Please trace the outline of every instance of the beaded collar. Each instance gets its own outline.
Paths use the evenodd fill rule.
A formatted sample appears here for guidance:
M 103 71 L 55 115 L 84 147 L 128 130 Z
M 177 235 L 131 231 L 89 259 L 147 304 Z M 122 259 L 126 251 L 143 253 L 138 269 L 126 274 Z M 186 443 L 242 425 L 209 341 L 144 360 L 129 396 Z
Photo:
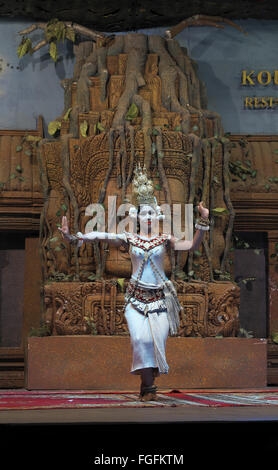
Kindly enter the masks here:
M 168 235 L 164 234 L 153 237 L 149 239 L 144 237 L 144 238 L 139 236 L 139 235 L 131 233 L 126 233 L 127 239 L 130 244 L 145 251 L 148 251 L 152 249 L 165 243 L 169 239 Z

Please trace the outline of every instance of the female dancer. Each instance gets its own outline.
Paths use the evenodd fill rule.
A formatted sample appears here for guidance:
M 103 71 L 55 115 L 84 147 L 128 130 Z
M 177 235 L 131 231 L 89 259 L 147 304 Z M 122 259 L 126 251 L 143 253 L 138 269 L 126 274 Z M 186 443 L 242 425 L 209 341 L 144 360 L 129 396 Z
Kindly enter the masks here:
M 95 231 L 84 234 L 78 232 L 76 236 L 70 235 L 67 219 L 63 216 L 61 231 L 64 238 L 70 241 L 77 238 L 80 243 L 102 240 L 115 246 L 123 245 L 129 249 L 132 265 L 132 275 L 125 296 L 125 316 L 130 334 L 133 352 L 133 360 L 131 373 L 141 375 L 140 401 L 156 400 L 156 388 L 154 384 L 154 378 L 161 374 L 167 374 L 169 369 L 165 355 L 165 348 L 168 335 L 176 335 L 178 330 L 180 306 L 174 286 L 170 280 L 165 275 L 163 263 L 167 247 L 183 250 L 195 250 L 199 247 L 205 230 L 209 230 L 208 209 L 204 208 L 201 201 L 198 206 L 198 210 L 201 216 L 195 225 L 196 231 L 192 241 L 176 239 L 172 236 L 166 234 L 151 236 L 153 227 L 161 218 L 160 210 L 153 195 L 152 181 L 148 180 L 146 175 L 140 168 L 136 170 L 133 186 L 137 199 L 138 212 L 134 209 L 130 211 L 130 215 L 139 219 L 140 233 L 124 232 L 120 234 L 115 234 Z

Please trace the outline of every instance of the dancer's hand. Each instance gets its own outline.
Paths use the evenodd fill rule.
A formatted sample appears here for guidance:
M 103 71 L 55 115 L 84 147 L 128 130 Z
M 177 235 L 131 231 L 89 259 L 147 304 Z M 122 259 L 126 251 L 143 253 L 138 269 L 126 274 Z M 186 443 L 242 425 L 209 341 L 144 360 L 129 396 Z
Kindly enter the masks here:
M 59 226 L 58 229 L 62 234 L 63 237 L 66 238 L 70 235 L 68 223 L 67 218 L 68 217 L 64 216 L 62 218 L 62 222 L 61 229 Z
M 209 216 L 209 211 L 208 209 L 203 207 L 203 201 L 201 201 L 197 207 L 198 207 L 198 210 L 201 216 L 201 217 L 206 218 L 210 217 Z

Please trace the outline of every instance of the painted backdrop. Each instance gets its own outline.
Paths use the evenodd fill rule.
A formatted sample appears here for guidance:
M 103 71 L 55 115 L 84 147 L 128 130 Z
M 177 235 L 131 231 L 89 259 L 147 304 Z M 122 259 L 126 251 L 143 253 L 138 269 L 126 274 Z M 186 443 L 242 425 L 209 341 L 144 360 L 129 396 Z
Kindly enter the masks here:
M 187 47 L 190 56 L 198 62 L 200 78 L 206 82 L 208 94 L 208 106 L 210 110 L 218 112 L 221 116 L 225 132 L 236 134 L 278 134 L 278 106 L 271 109 L 244 109 L 244 97 L 278 97 L 278 86 L 272 82 L 267 85 L 259 84 L 243 86 L 241 82 L 242 70 L 258 72 L 265 70 L 272 73 L 277 67 L 277 53 L 278 21 L 258 20 L 236 20 L 236 22 L 249 34 L 246 35 L 227 25 L 224 30 L 207 27 L 192 27 L 182 32 L 176 37 L 182 46 Z M 38 115 L 42 113 L 46 132 L 48 123 L 59 115 L 63 109 L 63 90 L 59 83 L 62 79 L 71 77 L 73 73 L 74 59 L 71 42 L 59 43 L 59 58 L 56 65 L 50 58 L 46 48 L 40 50 L 32 56 L 26 56 L 19 60 L 16 53 L 20 38 L 17 33 L 33 22 L 31 21 L 14 21 L 4 19 L 0 20 L 0 129 L 35 129 Z M 149 30 L 138 30 L 142 32 L 163 35 L 166 27 Z M 42 37 L 39 32 L 34 32 L 31 37 L 34 42 Z

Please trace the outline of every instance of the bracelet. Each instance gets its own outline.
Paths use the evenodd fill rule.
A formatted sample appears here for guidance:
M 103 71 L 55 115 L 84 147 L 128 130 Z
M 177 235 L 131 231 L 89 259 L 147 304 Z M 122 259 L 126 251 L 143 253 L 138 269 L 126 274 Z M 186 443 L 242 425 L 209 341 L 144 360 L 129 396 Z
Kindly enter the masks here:
M 199 219 L 200 221 L 206 223 L 204 224 L 209 224 L 210 222 L 209 218 L 207 216 L 207 218 L 200 216 Z
M 201 217 L 195 221 L 197 222 L 195 223 L 199 223 L 198 224 L 203 226 L 207 226 L 211 225 L 211 221 L 208 218 L 206 219 L 202 217 Z
M 204 225 L 199 225 L 197 222 L 195 225 L 195 228 L 201 230 L 206 231 L 210 229 L 210 228 L 207 224 L 206 226 Z

